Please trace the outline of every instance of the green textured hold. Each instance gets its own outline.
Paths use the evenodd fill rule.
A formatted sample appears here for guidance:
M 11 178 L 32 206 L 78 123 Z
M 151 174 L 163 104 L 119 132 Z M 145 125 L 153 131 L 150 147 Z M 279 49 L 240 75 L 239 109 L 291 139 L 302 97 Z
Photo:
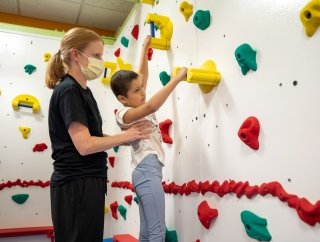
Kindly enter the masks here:
M 117 153 L 119 149 L 119 146 L 117 146 L 113 148 L 114 152 L 116 152 Z
M 129 43 L 129 39 L 127 39 L 127 38 L 123 36 L 121 39 L 121 44 L 126 47 L 128 47 Z
M 241 212 L 241 219 L 243 224 L 244 224 L 246 232 L 248 236 L 254 239 L 261 241 L 270 241 L 272 237 L 268 231 L 267 226 L 267 220 L 258 216 L 251 212 L 246 210 L 245 210 Z
M 15 195 L 14 195 L 11 197 L 13 201 L 17 203 L 17 204 L 21 204 L 25 203 L 28 198 L 29 198 L 29 194 L 17 194 Z
M 165 86 L 170 80 L 171 76 L 166 73 L 168 72 L 162 71 L 159 75 L 160 80 L 163 86 Z
M 118 210 L 120 214 L 124 219 L 125 220 L 126 220 L 126 216 L 127 210 L 123 205 L 119 205 L 118 208 Z
M 178 242 L 177 233 L 175 230 L 169 231 L 166 227 L 165 242 Z
M 36 69 L 36 67 L 30 64 L 27 64 L 24 68 L 25 72 L 29 74 L 30 76 Z
M 242 74 L 245 75 L 246 75 L 249 70 L 257 71 L 255 70 L 257 70 L 256 53 L 256 52 L 249 44 L 245 43 L 241 45 L 237 47 L 237 48 L 235 51 L 235 56 L 238 63 L 241 68 Z
M 136 196 L 135 195 L 134 200 L 136 203 L 137 205 L 138 203 L 138 197 Z
M 202 30 L 203 30 L 207 29 L 210 25 L 210 23 L 211 15 L 209 10 L 203 11 L 205 10 L 198 10 L 195 14 L 193 18 L 193 22 L 195 25 L 197 27 Z

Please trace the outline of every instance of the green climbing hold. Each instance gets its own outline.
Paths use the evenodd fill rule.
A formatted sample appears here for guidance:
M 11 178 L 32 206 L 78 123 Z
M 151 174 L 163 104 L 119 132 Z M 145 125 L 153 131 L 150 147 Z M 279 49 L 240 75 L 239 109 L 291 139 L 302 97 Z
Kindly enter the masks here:
M 119 149 L 119 146 L 115 146 L 113 149 L 115 153 L 116 152 L 117 153 Z
M 127 210 L 123 205 L 119 205 L 118 208 L 118 210 L 120 214 L 124 219 L 125 221 L 126 219 L 126 214 Z
M 165 242 L 178 242 L 177 233 L 175 230 L 170 231 L 166 228 L 165 238 Z
M 138 197 L 136 196 L 135 195 L 134 200 L 136 203 L 137 205 L 138 203 Z
M 267 220 L 258 216 L 251 212 L 246 210 L 245 210 L 241 212 L 241 219 L 243 224 L 244 224 L 246 232 L 248 236 L 254 239 L 261 241 L 269 241 L 271 240 L 271 236 L 268 231 L 267 226 Z
M 235 51 L 235 57 L 241 69 L 243 75 L 246 75 L 249 70 L 257 71 L 255 70 L 257 70 L 256 53 L 256 52 L 249 44 L 245 43 L 241 45 L 237 47 L 237 48 Z
M 17 204 L 21 204 L 25 203 L 29 196 L 29 194 L 18 194 L 14 195 L 11 197 L 13 201 L 17 203 Z
M 162 71 L 159 75 L 160 80 L 163 86 L 165 86 L 170 80 L 171 76 L 164 71 Z
M 195 14 L 193 18 L 193 22 L 196 27 L 202 30 L 203 30 L 207 29 L 210 25 L 210 21 L 211 15 L 209 10 L 198 10 Z
M 127 39 L 127 38 L 123 36 L 121 39 L 121 44 L 126 47 L 128 47 L 129 43 L 129 39 Z
M 25 72 L 29 74 L 30 76 L 36 69 L 36 67 L 30 64 L 27 64 L 24 68 Z

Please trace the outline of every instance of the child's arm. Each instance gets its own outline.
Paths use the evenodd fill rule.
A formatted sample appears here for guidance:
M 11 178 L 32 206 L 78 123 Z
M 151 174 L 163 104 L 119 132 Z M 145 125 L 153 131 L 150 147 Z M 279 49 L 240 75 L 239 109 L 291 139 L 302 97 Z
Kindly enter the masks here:
M 157 111 L 163 104 L 174 89 L 177 85 L 180 82 L 185 79 L 187 71 L 187 68 L 181 68 L 175 77 L 174 77 L 162 88 L 154 95 L 151 97 L 149 101 L 138 107 L 129 109 L 124 115 L 123 118 L 123 122 L 128 124 L 134 122 L 143 118 L 150 114 L 151 114 Z
M 139 68 L 138 72 L 142 79 L 142 88 L 146 89 L 148 78 L 149 71 L 148 70 L 148 50 L 150 46 L 151 37 L 149 34 L 144 41 L 144 43 L 142 49 L 139 66 Z

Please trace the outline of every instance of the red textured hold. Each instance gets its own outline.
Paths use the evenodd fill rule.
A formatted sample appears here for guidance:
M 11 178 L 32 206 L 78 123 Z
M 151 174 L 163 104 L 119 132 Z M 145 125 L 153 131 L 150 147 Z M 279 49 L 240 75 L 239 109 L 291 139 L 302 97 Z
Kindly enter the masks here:
M 108 157 L 108 160 L 112 168 L 113 166 L 114 168 L 115 157 Z
M 148 60 L 151 61 L 152 60 L 153 50 L 154 49 L 150 48 L 148 50 Z
M 110 204 L 110 208 L 112 213 L 112 217 L 116 219 L 117 221 L 118 217 L 117 211 L 118 207 L 118 204 L 116 200 L 115 202 L 114 202 Z
M 129 204 L 131 205 L 132 203 L 133 196 L 132 195 L 129 195 L 125 196 L 124 200 Z
M 135 25 L 131 32 L 131 34 L 137 41 L 139 34 L 139 25 Z
M 197 238 L 196 242 L 200 242 L 199 238 L 198 240 Z
M 121 49 L 119 47 L 114 53 L 115 56 L 118 57 L 120 56 Z
M 114 109 L 114 114 L 116 114 L 118 110 L 119 109 Z
M 250 116 L 244 121 L 239 130 L 238 133 L 239 138 L 252 149 L 257 150 L 259 149 L 259 143 L 258 139 L 260 130 L 260 125 L 258 119 L 252 116 Z
M 36 144 L 33 148 L 33 152 L 37 152 L 35 151 L 41 152 L 48 148 L 46 144 L 44 143 L 39 143 L 41 144 Z
M 195 180 L 191 180 L 193 181 L 189 181 L 187 184 L 187 185 L 190 189 L 192 192 L 200 193 L 200 187 L 198 183 L 197 184 Z
M 114 235 L 113 238 L 113 242 L 138 242 L 138 240 L 132 236 L 128 234 L 123 234 L 119 235 Z
M 206 200 L 202 202 L 201 202 L 199 206 L 198 207 L 198 217 L 202 225 L 207 229 L 209 229 L 211 221 L 218 216 L 218 211 L 219 210 L 210 208 Z
M 173 142 L 173 141 L 169 134 L 169 128 L 172 123 L 172 121 L 168 119 L 166 119 L 166 120 L 160 123 L 159 122 L 159 126 L 162 136 L 163 142 L 166 143 L 172 144 Z

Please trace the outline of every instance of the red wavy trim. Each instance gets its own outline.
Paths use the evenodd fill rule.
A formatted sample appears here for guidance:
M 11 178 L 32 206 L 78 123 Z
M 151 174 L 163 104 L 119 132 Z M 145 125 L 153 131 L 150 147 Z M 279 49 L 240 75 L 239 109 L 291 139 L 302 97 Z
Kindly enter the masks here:
M 300 198 L 296 195 L 287 193 L 280 183 L 276 181 L 260 184 L 262 185 L 255 185 L 251 186 L 248 181 L 244 182 L 237 182 L 233 180 L 226 180 L 221 184 L 217 181 L 211 182 L 207 181 L 199 183 L 194 180 L 178 185 L 173 182 L 170 183 L 162 182 L 165 193 L 177 195 L 177 194 L 189 196 L 192 193 L 200 193 L 204 195 L 205 193 L 210 192 L 214 193 L 221 197 L 227 194 L 233 193 L 240 199 L 244 194 L 247 198 L 251 198 L 256 195 L 264 196 L 269 194 L 275 197 L 278 197 L 280 201 L 287 203 L 289 207 L 296 209 L 297 213 L 301 220 L 313 226 L 317 223 L 320 223 L 320 200 L 313 204 L 305 198 Z M 119 181 L 117 182 L 112 182 L 111 187 L 127 189 L 134 191 L 132 184 L 127 181 Z
M 19 179 L 15 180 L 17 181 L 8 181 L 4 183 L 0 183 L 0 190 L 1 190 L 7 187 L 10 188 L 14 186 L 26 187 L 33 186 L 39 186 L 43 188 L 48 186 L 50 185 L 50 181 L 46 181 L 44 182 L 40 180 L 36 181 L 31 180 L 29 181 L 24 180 L 22 181 Z

